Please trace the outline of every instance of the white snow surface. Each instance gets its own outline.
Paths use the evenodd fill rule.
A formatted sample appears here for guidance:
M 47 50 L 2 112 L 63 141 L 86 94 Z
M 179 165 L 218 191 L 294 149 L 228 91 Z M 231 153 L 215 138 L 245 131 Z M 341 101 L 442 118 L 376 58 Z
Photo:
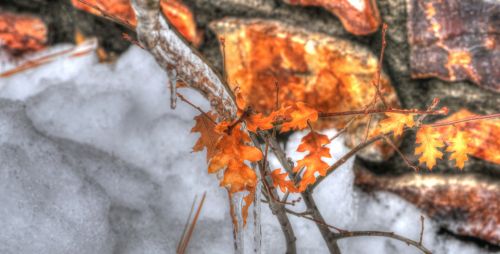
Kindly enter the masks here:
M 166 74 L 161 70 L 148 53 L 133 46 L 113 65 L 98 63 L 94 54 L 72 59 L 65 58 L 0 80 L 0 253 L 10 254 L 39 253 L 174 253 L 195 196 L 207 191 L 207 197 L 187 253 L 233 253 L 233 239 L 226 191 L 219 187 L 217 177 L 206 172 L 205 153 L 192 153 L 191 148 L 198 136 L 189 132 L 194 123 L 193 118 L 198 112 L 180 101 L 176 110 L 170 109 Z M 353 188 L 352 159 L 322 182 L 314 194 L 317 204 L 328 223 L 347 229 L 392 231 L 417 240 L 420 230 L 420 211 L 397 196 L 385 193 L 367 195 Z M 419 253 L 416 249 L 395 241 L 377 237 L 344 239 L 339 242 L 344 254 L 378 254 Z M 424 244 L 436 253 L 488 253 L 476 247 L 436 233 L 438 229 L 432 220 L 425 219 Z M 315 224 L 307 220 L 289 215 L 296 234 L 298 253 L 327 253 L 327 249 Z M 262 204 L 262 253 L 284 253 L 285 243 L 279 225 L 266 204 Z M 298 159 L 303 155 L 294 152 L 304 132 L 292 135 L 286 149 L 291 158 Z M 183 93 L 195 104 L 208 110 L 208 102 L 193 91 L 182 89 Z M 340 137 L 330 146 L 333 158 L 330 163 L 347 151 Z M 245 233 L 245 251 L 251 253 L 253 230 L 252 215 Z M 291 209 L 302 212 L 305 206 L 300 203 Z M 273 166 L 278 167 L 276 159 L 271 156 Z

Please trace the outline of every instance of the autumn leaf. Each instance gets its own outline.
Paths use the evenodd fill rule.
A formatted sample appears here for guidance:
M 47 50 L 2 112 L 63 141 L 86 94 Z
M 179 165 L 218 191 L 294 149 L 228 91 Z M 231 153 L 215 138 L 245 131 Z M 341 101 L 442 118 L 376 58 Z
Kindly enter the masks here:
M 280 191 L 284 193 L 288 191 L 291 192 L 297 192 L 298 190 L 295 186 L 295 185 L 292 181 L 287 179 L 288 178 L 288 173 L 281 173 L 281 169 L 278 168 L 271 172 L 271 178 L 275 187 L 279 187 Z
M 217 142 L 221 136 L 218 132 L 215 131 L 215 126 L 216 126 L 214 122 L 216 118 L 215 115 L 209 112 L 209 113 L 199 115 L 194 118 L 196 122 L 195 126 L 191 130 L 191 132 L 200 132 L 200 137 L 197 141 L 192 150 L 196 152 L 201 151 L 205 148 L 207 149 L 207 157 L 206 155 L 207 162 L 215 155 L 216 151 L 216 146 Z
M 309 152 L 303 159 L 299 160 L 293 170 L 297 173 L 303 169 L 303 173 L 301 183 L 300 181 L 299 191 L 302 191 L 306 189 L 308 185 L 314 183 L 316 180 L 316 174 L 318 174 L 325 177 L 327 168 L 328 169 L 329 165 L 322 160 L 323 157 L 327 158 L 331 158 L 330 152 L 329 148 L 324 146 L 330 143 L 328 136 L 318 133 L 313 130 L 310 133 L 302 138 L 301 143 L 297 149 L 298 152 Z
M 403 132 L 405 126 L 409 127 L 413 127 L 414 125 L 414 115 L 412 114 L 404 114 L 390 113 L 386 113 L 387 118 L 380 121 L 379 126 L 375 131 L 375 134 L 394 132 L 394 136 L 396 137 L 400 136 Z
M 256 162 L 262 159 L 262 154 L 260 150 L 254 147 L 246 145 L 251 140 L 247 133 L 241 130 L 241 123 L 234 126 L 229 134 L 226 130 L 230 124 L 227 122 L 220 122 L 214 129 L 222 136 L 218 141 L 215 148 L 216 152 L 210 160 L 208 168 L 208 173 L 216 173 L 224 169 L 224 173 L 220 185 L 226 188 L 230 194 L 243 191 L 248 191 L 248 193 L 244 198 L 245 204 L 242 209 L 242 214 L 245 225 L 249 207 L 252 203 L 254 198 L 257 179 L 255 172 L 244 163 L 247 161 Z
M 227 167 L 231 161 L 237 161 L 243 164 L 245 160 L 250 161 L 256 162 L 262 159 L 262 154 L 260 150 L 254 147 L 246 145 L 244 144 L 250 141 L 248 134 L 242 131 L 239 124 L 232 129 L 231 134 L 224 133 L 222 137 L 218 142 L 216 146 L 216 154 L 212 158 L 209 163 L 209 167 L 208 169 L 209 173 L 215 173 Z
M 308 107 L 305 103 L 299 102 L 294 104 L 293 104 L 285 109 L 286 114 L 289 121 L 284 122 L 281 127 L 281 132 L 285 132 L 298 129 L 299 130 L 306 129 L 308 121 L 313 122 L 317 121 L 318 117 L 318 113 L 315 109 Z
M 247 125 L 246 124 L 247 130 L 248 130 L 252 132 L 257 133 L 257 130 L 262 130 L 262 131 L 271 129 L 275 126 L 273 125 L 274 121 L 275 115 L 273 112 L 271 115 L 267 116 L 263 116 L 263 114 L 262 113 L 258 113 L 250 116 L 245 121 Z
M 443 141 L 439 138 L 441 138 L 441 134 L 435 131 L 432 127 L 424 125 L 418 131 L 416 135 L 416 143 L 420 144 L 420 146 L 416 147 L 415 151 L 415 155 L 421 154 L 419 160 L 420 164 L 425 162 L 428 168 L 431 169 L 435 166 L 437 158 L 442 159 L 443 153 L 438 149 L 444 146 Z
M 446 151 L 451 152 L 450 158 L 448 159 L 457 161 L 456 162 L 456 166 L 461 169 L 463 169 L 465 163 L 468 159 L 467 152 L 468 154 L 468 147 L 467 143 L 470 141 L 465 133 L 466 132 L 456 131 L 454 136 L 449 139 L 448 142 L 449 143 Z

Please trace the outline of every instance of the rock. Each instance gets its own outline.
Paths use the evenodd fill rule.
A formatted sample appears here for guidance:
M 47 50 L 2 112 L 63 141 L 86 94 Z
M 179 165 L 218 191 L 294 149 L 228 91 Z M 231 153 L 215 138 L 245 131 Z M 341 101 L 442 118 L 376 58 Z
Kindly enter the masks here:
M 87 0 L 85 3 L 79 0 L 72 0 L 72 4 L 77 8 L 96 15 L 115 20 L 115 22 L 119 22 L 131 27 L 135 27 L 137 22 L 134 11 L 133 11 L 130 0 L 117 0 L 105 1 Z M 198 33 L 193 15 L 189 8 L 183 4 L 181 0 L 170 0 L 168 1 L 164 0 L 160 2 L 162 11 L 163 13 L 172 24 L 186 40 L 192 43 L 196 46 L 200 45 L 202 41 L 202 36 Z
M 10 53 L 14 55 L 19 55 L 23 53 L 37 51 L 44 48 L 47 42 L 47 35 L 48 31 L 46 24 L 39 18 L 35 16 L 19 14 L 7 12 L 0 12 L 0 48 L 6 49 Z
M 315 6 L 321 6 L 337 16 L 341 21 L 345 29 L 351 33 L 357 35 L 365 35 L 373 33 L 377 31 L 381 21 L 379 12 L 375 0 L 354 0 L 356 1 L 348 0 L 335 1 L 325 0 L 286 0 L 284 1 L 292 5 Z
M 500 245 L 500 186 L 498 182 L 476 174 L 447 175 L 443 174 L 419 174 L 411 173 L 400 176 L 378 176 L 358 166 L 354 168 L 356 175 L 355 184 L 365 190 L 370 191 L 385 191 L 394 193 L 415 205 L 439 224 L 457 235 L 468 236 L 481 239 L 495 245 Z
M 498 34 L 500 27 L 500 2 L 496 1 L 457 0 L 445 1 L 432 1 L 408 0 L 408 17 L 407 21 L 408 31 L 408 41 L 411 46 L 410 57 L 411 75 L 415 78 L 437 77 L 447 81 L 469 80 L 476 84 L 500 93 L 500 44 Z

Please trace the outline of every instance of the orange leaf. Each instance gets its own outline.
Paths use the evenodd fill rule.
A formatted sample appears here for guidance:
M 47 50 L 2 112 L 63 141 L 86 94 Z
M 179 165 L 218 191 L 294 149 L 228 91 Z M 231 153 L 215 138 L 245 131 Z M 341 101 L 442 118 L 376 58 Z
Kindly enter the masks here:
M 295 186 L 295 184 L 290 180 L 285 179 L 288 178 L 288 173 L 281 173 L 281 169 L 278 168 L 271 172 L 271 177 L 273 181 L 274 187 L 279 187 L 281 191 L 281 192 L 285 193 L 286 191 L 293 192 L 297 192 L 298 190 Z
M 242 214 L 245 225 L 248 212 L 248 208 L 253 202 L 257 180 L 255 172 L 245 164 L 245 161 L 255 162 L 261 160 L 263 156 L 260 150 L 254 147 L 246 145 L 250 140 L 248 134 L 241 130 L 241 124 L 236 124 L 229 134 L 225 131 L 230 124 L 229 122 L 221 122 L 214 128 L 222 136 L 218 141 L 215 148 L 217 153 L 210 159 L 208 169 L 209 173 L 215 173 L 224 170 L 224 175 L 220 183 L 220 185 L 226 188 L 230 194 L 237 192 L 246 191 L 250 192 L 244 198 L 245 204 L 243 207 Z
M 196 122 L 195 126 L 191 130 L 191 132 L 200 132 L 200 137 L 194 146 L 192 151 L 202 151 L 205 147 L 207 150 L 207 155 L 206 157 L 208 162 L 216 153 L 216 146 L 217 142 L 221 136 L 220 134 L 215 131 L 215 126 L 214 122 L 216 118 L 215 115 L 210 112 L 206 114 L 200 114 L 194 118 Z M 212 119 L 213 121 L 209 120 Z
M 425 162 L 428 168 L 431 169 L 435 166 L 437 158 L 442 159 L 443 153 L 438 149 L 444 146 L 443 141 L 439 138 L 441 138 L 441 134 L 435 131 L 432 127 L 424 125 L 418 131 L 416 135 L 416 143 L 420 144 L 420 146 L 416 147 L 415 151 L 415 155 L 421 154 L 419 160 L 420 164 Z
M 451 152 L 451 155 L 449 159 L 451 160 L 455 159 L 456 161 L 456 166 L 461 169 L 463 169 L 465 163 L 468 159 L 467 152 L 468 154 L 468 145 L 469 139 L 465 133 L 466 132 L 456 131 L 455 135 L 449 140 L 448 141 L 448 146 L 446 151 Z
M 329 148 L 324 146 L 330 143 L 329 138 L 325 135 L 318 133 L 312 130 L 310 133 L 302 138 L 301 143 L 297 149 L 298 152 L 309 152 L 304 158 L 298 161 L 294 169 L 293 168 L 294 172 L 298 172 L 304 169 L 301 182 L 300 183 L 299 190 L 302 191 L 310 184 L 314 183 L 316 180 L 316 174 L 322 176 L 326 175 L 326 171 L 329 167 L 327 163 L 322 160 L 322 157 L 331 158 L 330 152 Z
M 274 122 L 275 114 L 274 113 L 268 116 L 263 116 L 262 112 L 257 114 L 253 115 L 252 115 L 247 118 L 245 122 L 246 122 L 246 126 L 249 131 L 256 133 L 258 129 L 261 130 L 268 130 L 273 128 L 274 127 L 273 122 Z
M 379 127 L 375 130 L 375 134 L 384 133 L 388 133 L 392 131 L 394 132 L 394 136 L 397 137 L 401 135 L 405 126 L 409 127 L 413 127 L 414 125 L 413 114 L 404 114 L 390 113 L 386 113 L 387 118 L 379 122 Z
M 291 121 L 284 122 L 281 127 L 281 132 L 285 132 L 296 129 L 301 130 L 307 128 L 307 121 L 313 122 L 317 121 L 318 117 L 318 113 L 315 109 L 308 107 L 305 103 L 300 102 L 293 104 L 289 107 L 286 107 L 285 111 L 289 117 Z

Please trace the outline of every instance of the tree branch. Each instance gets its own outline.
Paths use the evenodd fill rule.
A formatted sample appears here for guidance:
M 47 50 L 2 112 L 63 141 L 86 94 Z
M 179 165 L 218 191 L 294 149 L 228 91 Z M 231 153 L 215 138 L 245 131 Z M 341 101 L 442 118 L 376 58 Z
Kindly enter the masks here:
M 270 190 L 267 189 L 269 196 L 269 206 L 272 212 L 277 218 L 278 220 L 286 241 L 286 254 L 296 254 L 296 238 L 292 227 L 286 212 L 285 204 L 277 202 L 272 197 L 279 197 L 276 189 Z M 270 174 L 268 167 L 265 166 L 265 163 L 267 163 L 267 159 L 261 161 L 258 165 L 260 171 L 261 179 L 267 186 L 272 186 L 272 182 L 266 176 Z M 250 132 L 250 136 L 255 146 L 260 149 L 260 146 L 256 135 Z
M 377 236 L 389 238 L 394 239 L 400 241 L 417 248 L 421 251 L 426 254 L 432 254 L 432 252 L 418 242 L 391 232 L 375 231 L 345 231 L 347 232 L 343 232 L 336 234 L 336 240 L 355 237 L 370 236 Z
M 301 194 L 308 211 L 310 211 L 311 220 L 315 222 L 320 232 L 326 243 L 330 253 L 339 254 L 341 253 L 335 238 L 335 234 L 326 227 L 325 226 L 325 221 L 315 203 L 311 190 L 307 190 L 301 193 Z M 290 176 L 294 177 L 293 170 L 293 165 L 290 164 L 284 152 L 275 138 L 269 138 L 269 143 L 271 148 L 283 167 L 288 172 Z M 268 137 L 268 134 L 260 132 L 264 136 Z
M 205 60 L 179 36 L 175 30 L 171 28 L 165 17 L 161 14 L 159 0 L 133 0 L 132 5 L 137 17 L 137 25 L 136 30 L 139 41 L 154 57 L 159 65 L 165 69 L 169 78 L 174 79 L 177 77 L 190 87 L 196 90 L 209 100 L 212 108 L 222 117 L 228 119 L 234 118 L 236 114 L 236 107 L 231 90 L 228 87 L 211 65 Z

